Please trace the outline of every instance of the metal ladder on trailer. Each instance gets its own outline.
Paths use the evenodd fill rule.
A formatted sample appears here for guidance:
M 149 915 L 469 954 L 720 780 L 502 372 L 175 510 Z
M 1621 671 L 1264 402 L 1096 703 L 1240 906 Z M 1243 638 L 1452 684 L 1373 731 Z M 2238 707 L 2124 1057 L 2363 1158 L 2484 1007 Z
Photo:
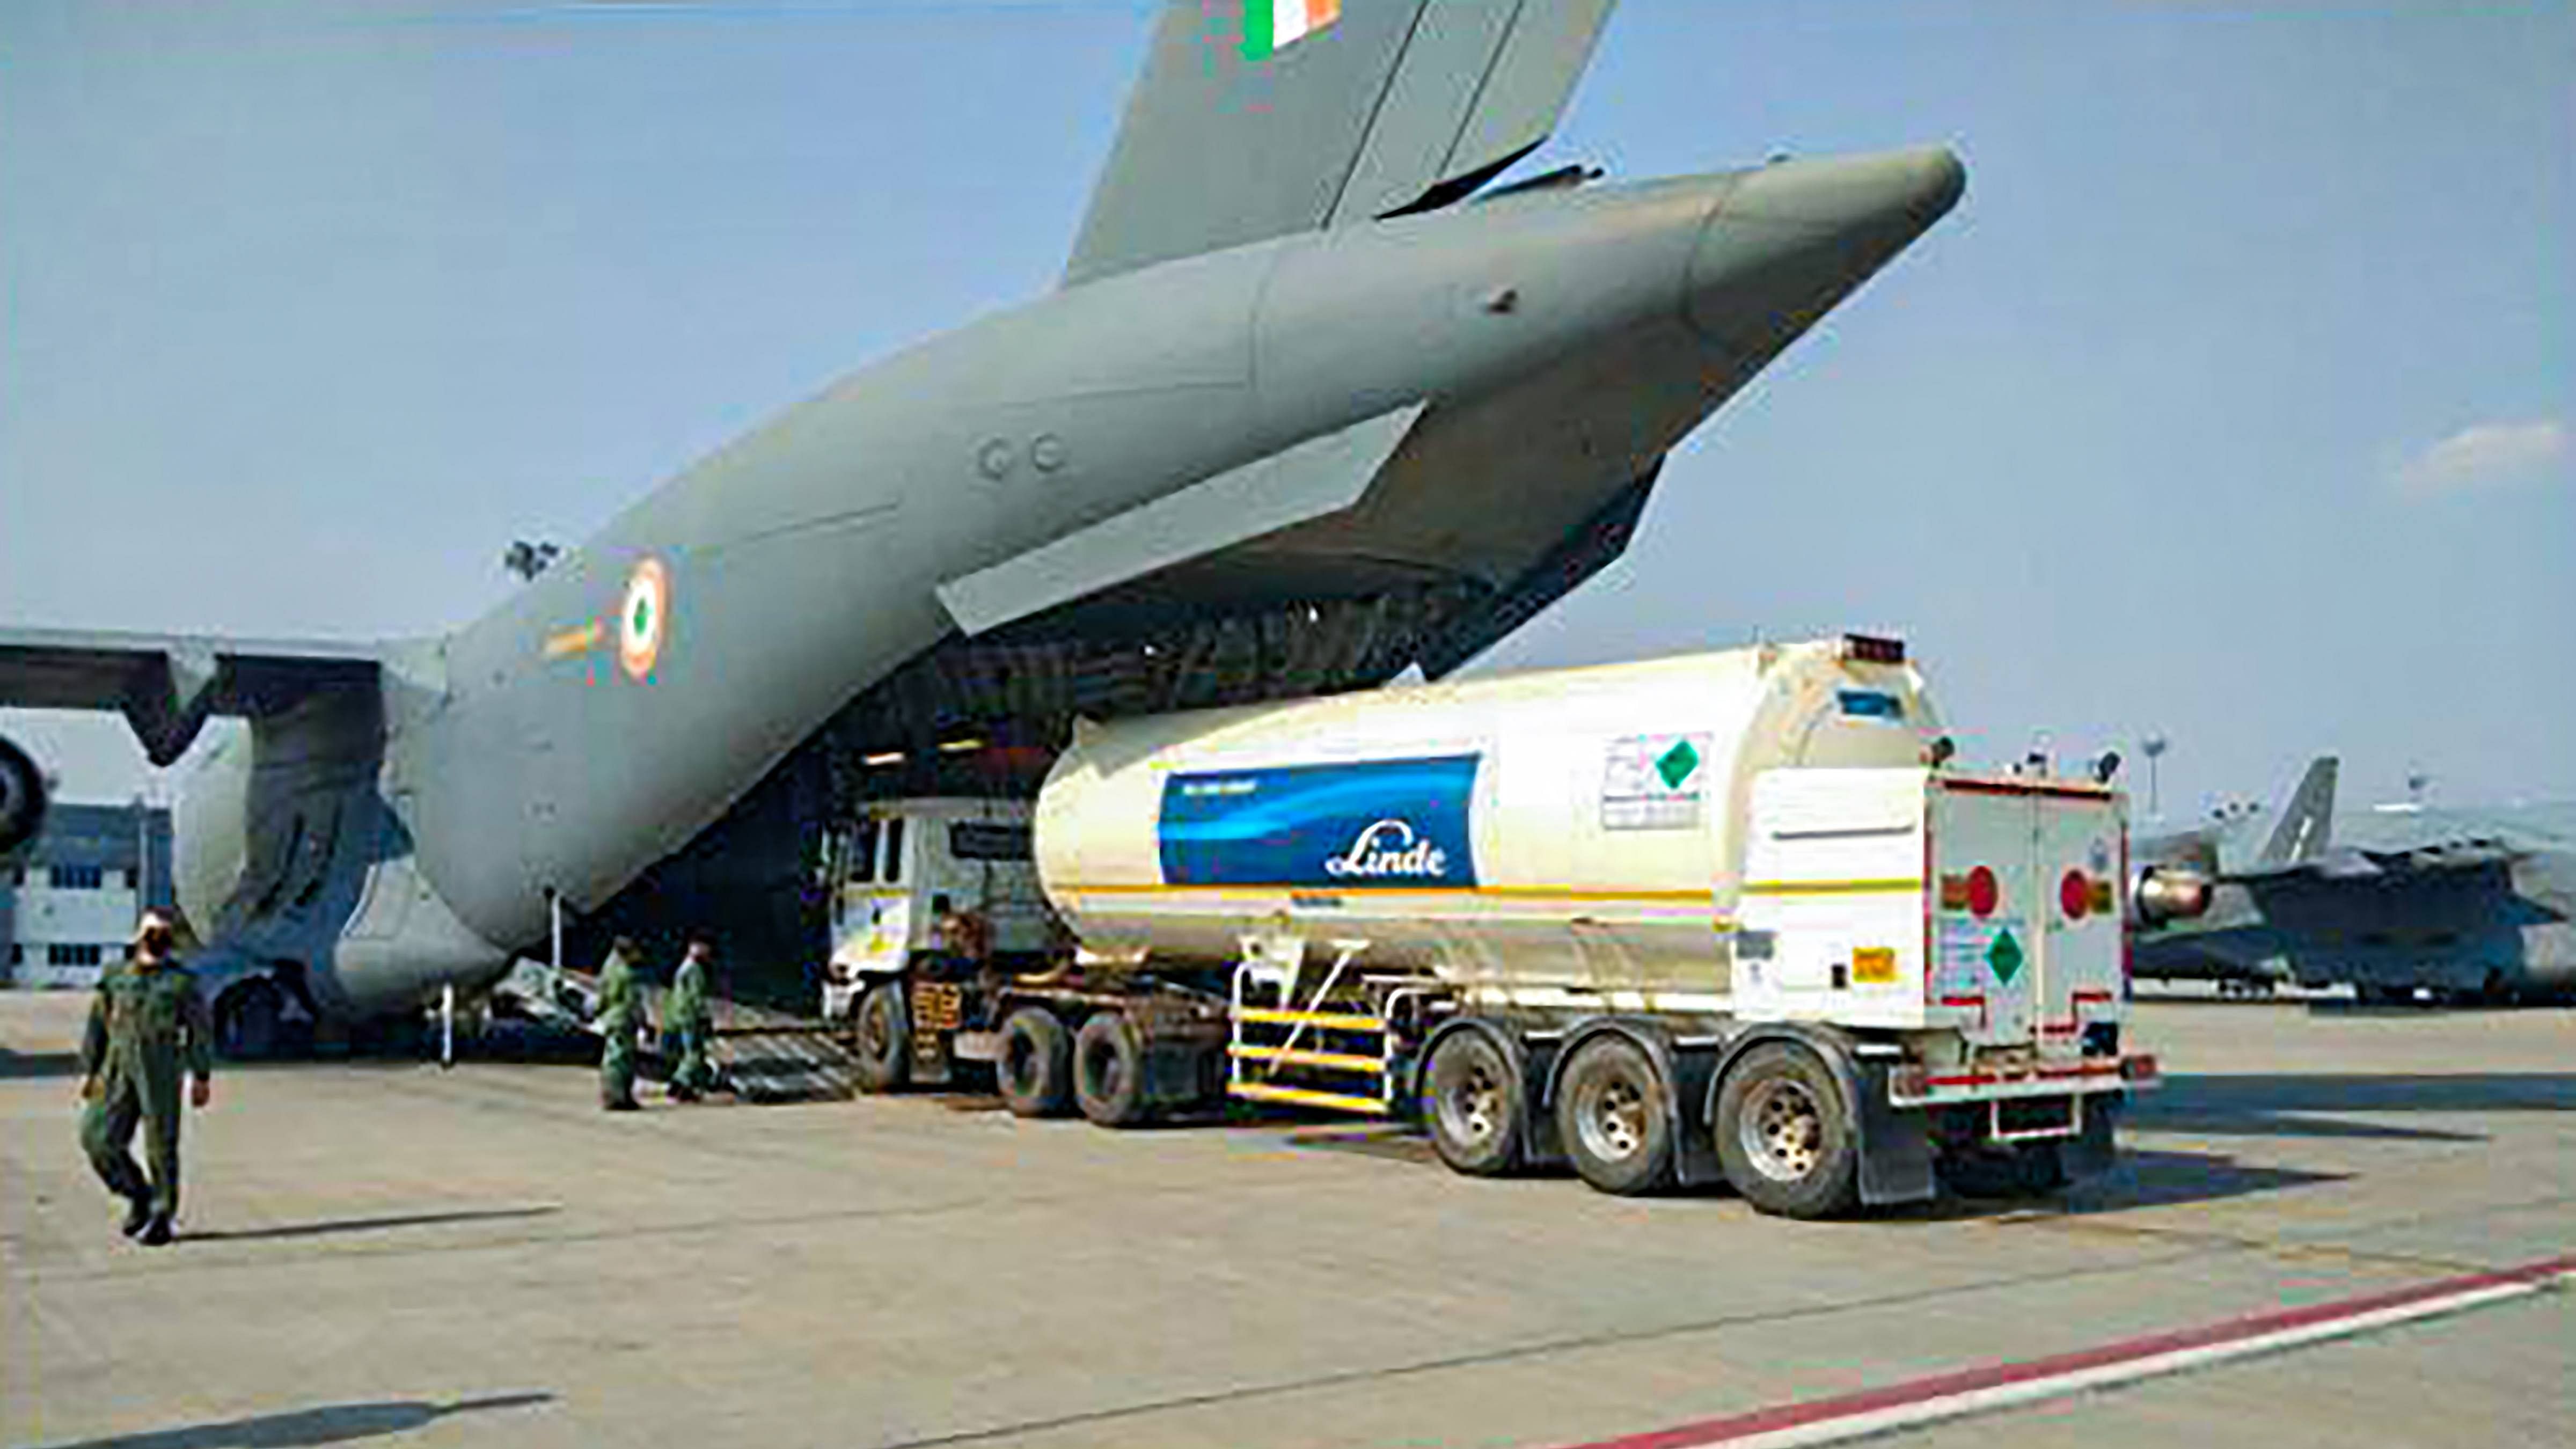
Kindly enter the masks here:
M 1404 992 L 1415 989 L 1418 978 L 1360 974 L 1351 969 L 1371 943 L 1348 939 L 1332 940 L 1333 962 L 1310 992 L 1303 990 L 1305 940 L 1293 937 L 1247 938 L 1231 980 L 1227 1092 L 1233 1098 L 1307 1106 L 1382 1117 L 1399 1115 L 1402 1071 L 1397 1036 L 1384 1012 Z

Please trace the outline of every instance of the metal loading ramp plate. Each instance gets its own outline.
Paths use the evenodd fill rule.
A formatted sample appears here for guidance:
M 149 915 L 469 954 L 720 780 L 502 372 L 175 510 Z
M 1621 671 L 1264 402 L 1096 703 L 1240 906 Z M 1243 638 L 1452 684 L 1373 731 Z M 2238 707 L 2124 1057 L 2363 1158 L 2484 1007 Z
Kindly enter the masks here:
M 715 1028 L 708 1055 L 718 1074 L 718 1086 L 749 1103 L 777 1103 L 850 1098 L 856 1094 L 855 1065 L 843 1033 L 820 1019 L 715 996 L 709 999 Z M 542 993 L 561 1004 L 569 1022 L 587 1022 L 597 993 L 594 975 L 568 970 L 560 974 L 564 991 Z M 647 1021 L 656 1028 L 648 1037 L 657 1049 L 668 989 L 658 983 L 640 986 Z M 658 1075 L 668 1071 L 655 1052 L 647 1054 Z
M 715 1028 L 709 1051 L 720 1084 L 746 1102 L 771 1103 L 851 1098 L 856 1092 L 855 1063 L 845 1036 L 822 1020 L 717 998 L 711 1001 Z M 659 1021 L 660 991 L 648 992 Z

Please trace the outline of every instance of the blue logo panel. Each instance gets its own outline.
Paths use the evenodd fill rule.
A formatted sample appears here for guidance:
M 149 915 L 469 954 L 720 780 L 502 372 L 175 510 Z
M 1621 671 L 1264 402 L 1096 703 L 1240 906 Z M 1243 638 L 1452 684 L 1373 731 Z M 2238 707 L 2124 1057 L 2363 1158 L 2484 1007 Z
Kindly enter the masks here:
M 1837 692 L 1841 713 L 1847 716 L 1902 721 L 1905 715 L 1903 703 L 1898 697 L 1884 692 L 1871 690 L 1844 689 Z
M 1163 785 L 1158 842 L 1163 880 L 1174 885 L 1277 885 L 1353 889 L 1396 887 L 1469 888 L 1476 884 L 1469 819 L 1479 756 L 1469 755 L 1173 775 Z

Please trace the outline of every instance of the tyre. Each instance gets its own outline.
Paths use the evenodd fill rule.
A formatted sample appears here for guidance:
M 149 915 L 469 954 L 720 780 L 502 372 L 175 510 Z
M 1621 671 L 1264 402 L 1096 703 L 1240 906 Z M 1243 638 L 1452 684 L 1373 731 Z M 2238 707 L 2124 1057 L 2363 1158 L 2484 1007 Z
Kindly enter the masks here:
M 1050 1117 L 1065 1114 L 1072 1102 L 1072 1036 L 1058 1017 L 1044 1007 L 1021 1006 L 1009 1014 L 1002 1025 L 1000 1057 L 995 1066 L 996 1084 L 1007 1108 L 1019 1117 Z
M 871 983 L 862 994 L 853 1013 L 854 1075 L 862 1091 L 882 1094 L 900 1089 L 908 1082 L 912 1041 L 901 981 L 881 980 Z
M 284 995 L 272 981 L 254 978 L 223 994 L 218 1003 L 216 1044 L 221 1055 L 231 1061 L 265 1060 L 280 1054 L 284 1033 Z
M 1478 1176 L 1504 1176 L 1521 1168 L 1526 1152 L 1526 1084 L 1511 1058 L 1494 1039 L 1481 1030 L 1453 1031 L 1436 1045 L 1423 1073 L 1423 1113 L 1436 1154 L 1455 1172 Z
M 1607 1035 L 1595 1037 L 1578 1047 L 1559 1080 L 1556 1107 L 1557 1136 L 1577 1174 L 1592 1188 L 1620 1196 L 1650 1192 L 1670 1181 L 1674 1154 L 1669 1087 L 1649 1053 L 1632 1039 Z
M 1147 1116 L 1144 1092 L 1142 1045 L 1135 1027 L 1121 1011 L 1099 1011 L 1085 1021 L 1076 1036 L 1072 1052 L 1074 1097 L 1083 1116 L 1099 1126 L 1118 1128 L 1140 1124 Z
M 1714 1126 L 1715 1147 L 1727 1179 L 1746 1200 L 1763 1213 L 1801 1219 L 1822 1218 L 1850 1210 L 1858 1196 L 1858 1146 L 1851 1118 L 1835 1075 L 1810 1049 L 1773 1041 L 1752 1047 L 1728 1072 L 1720 1088 Z

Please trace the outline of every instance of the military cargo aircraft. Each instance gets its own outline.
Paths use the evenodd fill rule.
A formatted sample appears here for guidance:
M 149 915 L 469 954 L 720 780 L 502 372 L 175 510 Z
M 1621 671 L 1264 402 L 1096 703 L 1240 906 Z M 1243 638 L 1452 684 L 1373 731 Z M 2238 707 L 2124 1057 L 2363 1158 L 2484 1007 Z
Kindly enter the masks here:
M 2555 999 L 2576 996 L 2576 840 L 2552 832 L 2538 813 L 2431 809 L 2410 805 L 2375 810 L 2354 825 L 2349 843 L 2334 842 L 2335 758 L 2314 761 L 2260 853 L 2248 862 L 2225 861 L 2226 829 L 2205 829 L 2138 842 L 2133 896 L 2145 903 L 2134 939 L 2133 976 L 2143 979 L 2218 981 L 2224 988 L 2349 985 L 2367 1002 Z M 2201 914 L 2158 920 L 2155 895 L 2180 898 L 2195 889 L 2209 893 Z
M 1182 0 L 1165 7 L 1058 290 L 858 369 L 652 490 L 486 616 L 439 637 L 358 644 L 0 628 L 0 705 L 122 712 L 153 762 L 177 761 L 212 715 L 247 719 L 194 777 L 177 809 L 178 882 L 228 1042 L 247 1051 L 271 1040 L 289 1002 L 322 1019 L 411 1009 L 446 986 L 478 987 L 705 830 L 829 720 L 887 759 L 1051 745 L 1073 715 L 1346 689 L 1455 669 L 1621 553 L 1669 449 L 1958 201 L 1963 170 L 1939 147 L 1611 185 L 1581 165 L 1503 182 L 1548 136 L 1612 9 L 1611 0 L 1528 0 L 1509 6 L 1354 0 L 1291 34 Z M 31 834 L 44 794 L 34 760 L 0 753 L 0 835 Z

